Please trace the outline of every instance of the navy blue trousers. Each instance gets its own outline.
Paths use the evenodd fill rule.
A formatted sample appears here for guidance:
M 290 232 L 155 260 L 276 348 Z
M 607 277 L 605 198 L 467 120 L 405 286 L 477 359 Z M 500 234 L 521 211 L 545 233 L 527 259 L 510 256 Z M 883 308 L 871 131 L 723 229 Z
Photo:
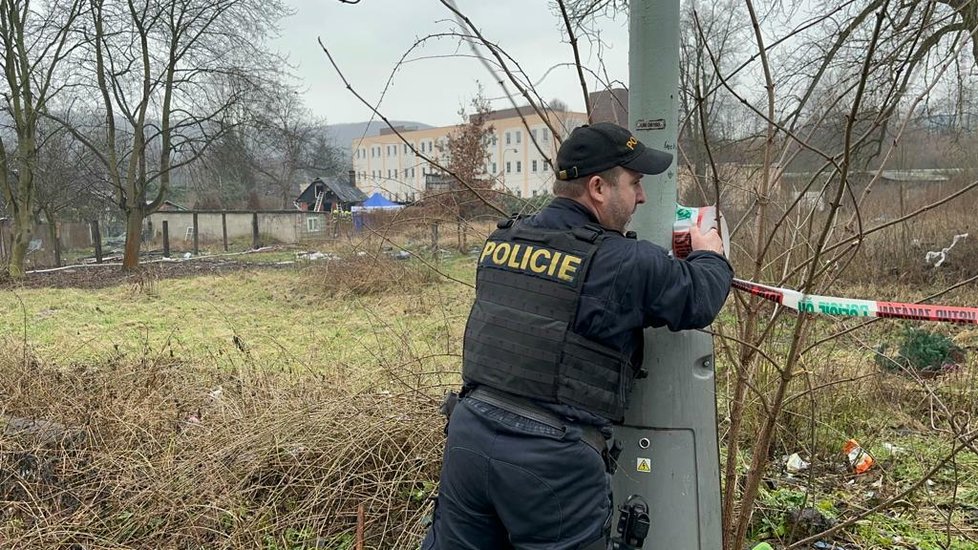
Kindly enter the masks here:
M 463 398 L 455 409 L 449 424 L 434 522 L 421 546 L 422 550 L 579 549 L 604 549 L 611 519 L 610 477 L 600 454 L 581 439 L 581 429 L 571 424 L 560 430 L 471 398 Z

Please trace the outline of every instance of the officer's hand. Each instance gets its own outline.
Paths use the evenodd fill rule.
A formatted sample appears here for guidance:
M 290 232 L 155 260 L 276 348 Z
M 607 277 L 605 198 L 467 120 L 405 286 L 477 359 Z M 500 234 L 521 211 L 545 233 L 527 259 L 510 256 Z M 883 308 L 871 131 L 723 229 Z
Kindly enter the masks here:
M 722 240 L 718 232 L 715 228 L 710 230 L 705 233 L 700 233 L 699 226 L 693 225 L 690 229 L 691 246 L 692 250 L 703 250 L 712 251 L 720 254 L 724 254 Z

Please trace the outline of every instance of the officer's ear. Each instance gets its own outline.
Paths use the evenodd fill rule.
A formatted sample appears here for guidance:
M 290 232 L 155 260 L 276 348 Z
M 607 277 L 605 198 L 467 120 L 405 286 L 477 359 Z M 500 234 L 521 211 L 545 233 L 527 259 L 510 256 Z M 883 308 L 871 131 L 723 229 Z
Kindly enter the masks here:
M 591 201 L 596 204 L 605 204 L 608 200 L 611 184 L 599 175 L 596 174 L 589 177 L 586 183 L 586 192 Z

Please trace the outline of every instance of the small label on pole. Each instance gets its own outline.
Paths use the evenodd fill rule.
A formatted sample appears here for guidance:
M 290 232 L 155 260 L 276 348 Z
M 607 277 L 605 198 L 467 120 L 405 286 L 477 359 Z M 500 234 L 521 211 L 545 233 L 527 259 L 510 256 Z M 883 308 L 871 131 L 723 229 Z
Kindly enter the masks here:
M 638 120 L 636 123 L 636 130 L 642 131 L 645 130 L 661 130 L 665 129 L 666 125 L 665 119 L 654 119 L 650 120 Z
M 639 457 L 636 459 L 637 463 L 636 468 L 638 472 L 647 473 L 651 473 L 651 462 L 649 458 Z

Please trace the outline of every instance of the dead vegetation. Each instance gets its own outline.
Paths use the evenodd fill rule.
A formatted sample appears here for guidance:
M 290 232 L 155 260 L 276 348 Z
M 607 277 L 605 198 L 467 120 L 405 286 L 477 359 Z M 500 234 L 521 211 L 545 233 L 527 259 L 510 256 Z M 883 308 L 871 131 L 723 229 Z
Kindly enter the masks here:
M 0 538 L 4 548 L 326 548 L 353 548 L 359 507 L 364 508 L 363 539 L 369 548 L 404 548 L 417 541 L 437 474 L 444 423 L 433 400 L 419 394 L 352 393 L 316 374 L 294 375 L 248 365 L 233 367 L 191 364 L 168 358 L 108 361 L 98 365 L 46 366 L 19 350 L 7 348 L 0 355 Z M 63 427 L 63 432 L 24 429 L 23 419 L 43 419 Z
M 330 297 L 345 294 L 361 296 L 380 294 L 395 291 L 415 289 L 438 280 L 439 274 L 427 260 L 412 260 L 413 254 L 404 250 L 398 251 L 390 250 L 381 252 L 351 249 L 339 252 L 322 261 L 312 263 L 303 270 L 303 279 L 319 296 Z
M 369 362 L 345 363 L 330 354 L 299 366 L 282 364 L 251 351 L 245 318 L 235 319 L 245 340 L 232 361 L 220 348 L 192 358 L 188 349 L 173 347 L 79 365 L 49 364 L 23 353 L 24 340 L 0 353 L 0 548 L 354 548 L 358 508 L 363 507 L 366 548 L 414 548 L 420 538 L 440 465 L 443 421 L 437 414 L 436 398 L 457 380 L 461 331 L 470 296 L 462 292 L 413 293 L 450 274 L 470 282 L 473 261 L 455 252 L 449 262 L 429 245 L 431 226 L 414 226 L 411 233 L 380 227 L 361 242 L 315 248 L 326 257 L 293 262 L 275 278 L 280 293 L 292 297 L 280 307 L 343 308 L 350 303 L 351 334 L 341 339 L 369 349 Z M 865 319 L 813 319 L 812 339 L 854 330 L 803 352 L 769 450 L 747 540 L 787 544 L 852 519 L 885 502 L 887 507 L 820 539 L 847 549 L 892 548 L 898 538 L 929 550 L 937 539 L 963 545 L 978 539 L 978 489 L 973 483 L 975 449 L 952 450 L 970 428 L 960 415 L 976 415 L 974 335 L 963 327 L 932 325 L 968 351 L 968 360 L 949 374 L 928 380 L 878 368 L 876 346 L 894 338 L 902 324 L 882 320 L 857 329 Z M 968 239 L 953 249 L 941 269 L 930 268 L 918 254 L 901 254 L 904 241 L 888 232 L 879 246 L 862 248 L 901 268 L 906 277 L 894 278 L 865 257 L 850 263 L 831 293 L 854 298 L 917 300 L 973 273 Z M 720 431 L 724 444 L 740 446 L 742 476 L 754 450 L 750 437 L 730 437 L 729 408 L 737 369 L 718 346 Z M 741 434 L 757 433 L 764 421 L 762 391 L 778 383 L 781 372 L 764 368 L 755 373 Z M 839 446 L 853 437 L 878 460 L 869 474 L 851 474 Z M 940 208 L 908 228 L 909 236 L 941 235 L 954 229 Z M 137 298 L 162 284 L 168 273 L 131 276 L 119 286 Z M 786 351 L 792 314 L 777 320 L 770 342 L 772 356 Z M 46 431 L 25 429 L 25 419 L 60 425 L 67 440 L 50 441 Z M 939 297 L 944 304 L 975 304 L 973 289 L 964 286 Z M 810 466 L 802 473 L 786 473 L 784 456 L 797 452 Z M 444 325 L 408 327 L 399 316 L 446 319 Z M 729 331 L 734 320 L 729 309 L 715 326 Z M 453 233 L 441 233 L 447 247 L 458 243 Z M 181 263 L 186 270 L 206 258 Z M 166 290 L 153 300 L 173 300 Z M 266 331 L 272 320 L 258 319 Z M 930 473 L 950 455 L 953 460 Z

